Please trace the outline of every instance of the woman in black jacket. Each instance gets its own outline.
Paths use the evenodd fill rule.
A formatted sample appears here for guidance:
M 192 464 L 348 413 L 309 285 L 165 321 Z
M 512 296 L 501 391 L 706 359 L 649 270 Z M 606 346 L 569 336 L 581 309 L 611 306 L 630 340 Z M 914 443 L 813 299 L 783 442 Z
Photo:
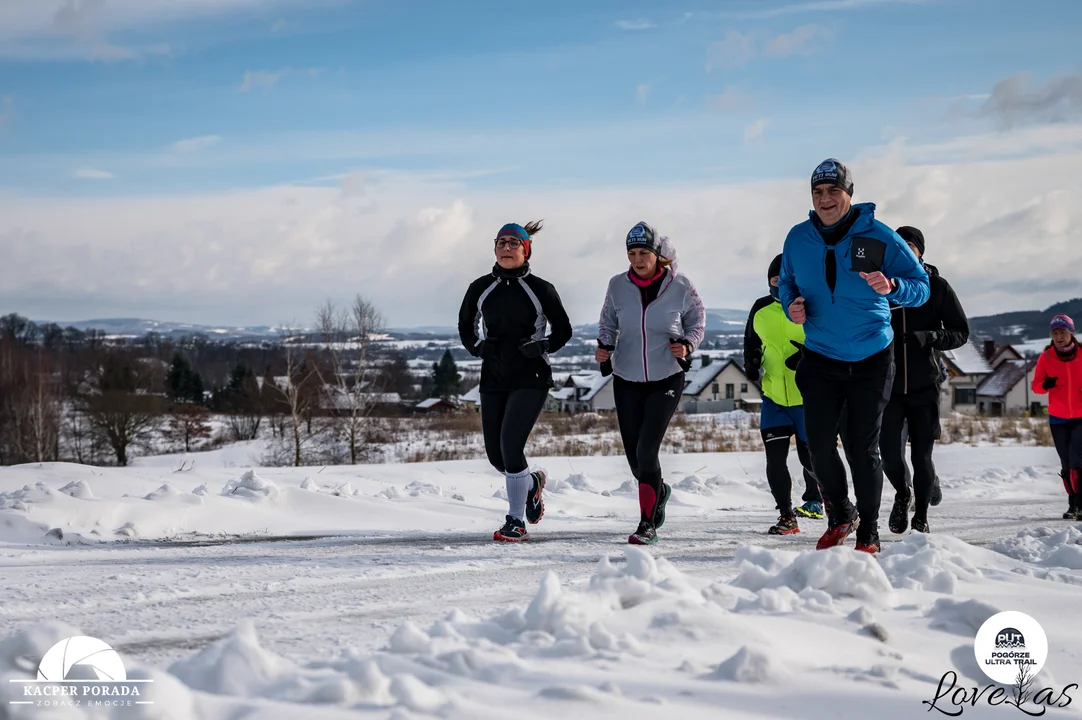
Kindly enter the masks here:
M 536 525 L 544 513 L 542 494 L 546 479 L 543 471 L 530 472 L 524 452 L 525 444 L 554 384 L 547 353 L 559 351 L 572 337 L 571 325 L 558 294 L 551 284 L 532 274 L 529 266 L 532 238 L 543 227 L 539 221 L 522 226 L 511 222 L 500 229 L 495 241 L 496 263 L 491 272 L 471 283 L 461 305 L 459 316 L 459 335 L 467 350 L 482 360 L 480 388 L 482 425 L 486 450 L 490 463 L 505 475 L 509 507 L 505 523 L 493 536 L 495 541 L 520 542 L 529 540 L 524 520 Z M 551 326 L 551 333 L 546 335 L 546 326 Z

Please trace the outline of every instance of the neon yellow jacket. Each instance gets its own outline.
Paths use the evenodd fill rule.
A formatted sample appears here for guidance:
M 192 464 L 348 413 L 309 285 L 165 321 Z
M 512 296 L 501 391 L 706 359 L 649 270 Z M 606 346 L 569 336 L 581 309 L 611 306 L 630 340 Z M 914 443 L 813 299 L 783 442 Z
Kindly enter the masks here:
M 763 372 L 761 387 L 763 394 L 779 405 L 786 407 L 800 406 L 803 402 L 795 381 L 795 371 L 785 366 L 785 361 L 800 350 L 793 342 L 803 345 L 805 338 L 804 328 L 792 322 L 787 318 L 779 302 L 768 295 L 756 301 L 749 315 L 745 330 L 744 351 L 744 372 L 751 380 L 759 380 L 760 368 Z

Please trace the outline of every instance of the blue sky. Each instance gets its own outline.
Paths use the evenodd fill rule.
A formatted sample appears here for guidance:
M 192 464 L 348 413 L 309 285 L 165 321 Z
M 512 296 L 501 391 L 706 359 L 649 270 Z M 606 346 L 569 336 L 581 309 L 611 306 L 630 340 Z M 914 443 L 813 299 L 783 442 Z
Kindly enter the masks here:
M 985 160 L 1051 154 L 1057 142 L 1034 133 L 1059 131 L 1082 119 L 1082 60 L 1077 51 L 1082 4 L 1071 0 L 1025 3 L 1003 0 L 796 0 L 659 2 L 595 0 L 425 2 L 402 0 L 36 0 L 0 3 L 0 192 L 6 197 L 88 202 L 187 197 L 272 187 L 338 187 L 351 172 L 439 185 L 399 220 L 432 202 L 449 203 L 448 182 L 476 208 L 502 194 L 636 187 L 639 192 L 684 186 L 803 180 L 823 157 L 862 158 L 898 143 L 925 151 L 909 153 L 906 166 L 952 163 L 973 155 L 957 138 L 990 137 L 978 154 Z M 27 220 L 2 237 L 35 230 Z M 0 305 L 19 301 L 0 287 Z M 100 310 L 121 311 L 110 300 Z M 1025 130 L 1026 142 L 1009 141 Z

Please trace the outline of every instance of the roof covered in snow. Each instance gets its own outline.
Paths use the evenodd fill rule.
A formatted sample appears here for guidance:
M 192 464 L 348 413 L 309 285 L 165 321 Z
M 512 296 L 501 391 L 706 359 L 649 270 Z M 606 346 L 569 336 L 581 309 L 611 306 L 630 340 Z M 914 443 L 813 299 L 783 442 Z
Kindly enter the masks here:
M 955 350 L 943 351 L 942 358 L 959 373 L 965 375 L 983 375 L 992 373 L 992 367 L 974 342 L 969 342 Z
M 978 396 L 1001 398 L 1007 395 L 1020 381 L 1024 381 L 1031 366 L 1030 362 L 1026 360 L 1006 360 L 999 365 L 993 373 L 983 380 L 977 388 L 976 392 Z
M 480 385 L 478 384 L 464 394 L 459 397 L 460 401 L 465 403 L 480 404 Z
M 583 401 L 590 401 L 605 387 L 611 382 L 613 377 L 612 375 L 604 376 L 598 371 L 592 381 L 588 391 L 583 396 Z
M 441 404 L 450 404 L 441 398 L 428 398 L 417 403 L 416 407 L 419 409 L 429 409 Z
M 687 374 L 687 381 L 683 392 L 687 395 L 699 395 L 724 369 L 730 365 L 736 365 L 732 359 L 725 359 L 727 360 L 713 362 L 705 367 L 693 367 Z

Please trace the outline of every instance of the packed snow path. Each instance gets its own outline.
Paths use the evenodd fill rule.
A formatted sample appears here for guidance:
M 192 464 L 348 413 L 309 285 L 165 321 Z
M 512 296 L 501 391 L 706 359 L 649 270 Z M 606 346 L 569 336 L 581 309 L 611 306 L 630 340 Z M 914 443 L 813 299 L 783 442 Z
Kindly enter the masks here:
M 885 492 L 881 533 L 886 548 L 878 562 L 851 550 L 809 553 L 825 522 L 804 519 L 799 537 L 767 537 L 764 530 L 775 518 L 757 455 L 674 456 L 665 459 L 675 491 L 660 545 L 625 556 L 626 538 L 636 522 L 635 500 L 621 458 L 548 459 L 547 515 L 527 545 L 496 544 L 489 540 L 503 513 L 499 479 L 479 463 L 300 470 L 205 467 L 182 475 L 157 467 L 103 471 L 74 482 L 78 466 L 21 467 L 0 473 L 10 538 L 0 546 L 0 638 L 52 619 L 109 642 L 132 664 L 170 670 L 200 693 L 181 688 L 199 718 L 262 702 L 259 717 L 295 717 L 296 703 L 318 703 L 299 711 L 306 717 L 333 717 L 350 709 L 375 717 L 502 717 L 500 703 L 514 702 L 523 718 L 587 711 L 594 717 L 652 717 L 660 703 L 678 716 L 787 717 L 813 697 L 817 710 L 799 717 L 856 717 L 858 708 L 884 718 L 924 715 L 940 676 L 953 668 L 967 686 L 986 685 L 972 659 L 972 634 L 994 610 L 1023 609 L 1044 621 L 1050 644 L 1049 669 L 1039 678 L 1045 686 L 1082 681 L 1082 630 L 1073 622 L 1082 593 L 1082 530 L 1058 518 L 1064 509 L 1050 450 L 947 447 L 938 456 L 945 500 L 932 514 L 933 535 L 898 538 L 884 528 L 892 493 Z M 339 662 L 335 692 L 295 689 L 312 685 L 313 664 Z M 1000 717 L 1004 708 L 967 707 L 965 717 Z M 375 658 L 362 673 L 341 659 Z M 63 541 L 39 530 L 63 526 Z M 226 688 L 220 676 L 243 676 Z

